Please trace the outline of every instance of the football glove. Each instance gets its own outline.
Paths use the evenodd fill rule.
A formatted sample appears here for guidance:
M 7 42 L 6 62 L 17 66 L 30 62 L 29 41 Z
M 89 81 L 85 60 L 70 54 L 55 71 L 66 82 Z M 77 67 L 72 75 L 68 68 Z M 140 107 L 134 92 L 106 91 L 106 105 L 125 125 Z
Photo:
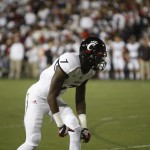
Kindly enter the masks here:
M 89 141 L 91 137 L 90 131 L 86 128 L 83 128 L 81 132 L 81 138 L 85 144 L 86 143 L 89 142 Z
M 67 135 L 68 133 L 68 131 L 74 132 L 75 131 L 71 129 L 65 125 L 61 126 L 63 127 L 60 127 L 58 132 L 60 137 L 63 137 Z

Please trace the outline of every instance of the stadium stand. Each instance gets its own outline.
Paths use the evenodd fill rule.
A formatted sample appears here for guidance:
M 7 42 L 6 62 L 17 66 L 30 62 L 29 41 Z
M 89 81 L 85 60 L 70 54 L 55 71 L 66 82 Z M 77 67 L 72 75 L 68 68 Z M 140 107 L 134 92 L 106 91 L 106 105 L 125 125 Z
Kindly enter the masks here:
M 109 53 L 108 68 L 105 73 L 97 73 L 97 78 L 102 79 L 135 79 L 150 80 L 150 69 L 145 71 L 144 70 L 142 65 L 146 60 L 147 68 L 150 68 L 150 0 L 128 0 L 124 1 L 118 0 L 77 0 L 57 0 L 53 1 L 47 0 L 38 0 L 38 2 L 33 0 L 2 0 L 0 3 L 0 78 L 8 76 L 8 77 L 12 77 L 10 73 L 11 64 L 10 55 L 10 50 L 14 42 L 15 37 L 18 36 L 20 41 L 23 45 L 24 49 L 24 57 L 22 61 L 22 66 L 21 77 L 30 77 L 34 78 L 38 77 L 39 73 L 48 66 L 60 55 L 65 52 L 77 52 L 82 39 L 91 36 L 97 36 L 107 43 L 108 53 Z M 119 67 L 116 74 L 116 68 L 113 62 L 115 49 L 122 52 L 120 56 L 123 60 L 122 64 L 125 71 L 119 76 Z M 131 58 L 130 53 L 128 53 L 136 48 L 131 49 L 127 46 L 129 43 L 129 39 L 134 35 L 136 42 L 139 45 L 135 57 Z M 131 59 L 135 59 L 136 59 L 139 66 L 135 73 L 133 74 L 129 71 L 136 71 L 134 70 L 130 70 L 129 66 L 133 66 Z M 120 38 L 121 43 L 125 43 L 122 50 L 118 49 L 122 45 L 116 42 L 116 36 Z M 147 44 L 146 48 L 140 48 L 145 45 L 145 40 Z M 136 72 L 141 73 L 136 77 Z M 147 50 L 145 60 L 145 49 Z M 20 78 L 19 74 L 16 78 Z

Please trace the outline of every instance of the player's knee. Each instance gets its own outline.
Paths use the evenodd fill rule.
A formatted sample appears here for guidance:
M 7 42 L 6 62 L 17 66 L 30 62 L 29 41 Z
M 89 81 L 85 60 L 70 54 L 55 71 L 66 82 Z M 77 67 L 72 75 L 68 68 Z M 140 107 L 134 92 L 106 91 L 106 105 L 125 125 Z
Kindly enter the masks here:
M 38 146 L 40 141 L 41 141 L 41 134 L 34 134 L 31 139 L 32 143 L 34 146 Z
M 80 141 L 81 132 L 82 128 L 80 127 L 77 128 L 73 131 L 75 132 L 69 132 L 70 138 L 70 140 L 74 142 L 75 143 Z
M 81 135 L 81 131 L 82 129 L 83 128 L 79 127 L 74 130 L 77 135 Z
M 79 136 L 80 138 L 82 128 L 81 127 L 77 127 L 78 128 L 74 129 L 74 132 L 69 132 L 69 135 L 72 135 L 78 137 Z

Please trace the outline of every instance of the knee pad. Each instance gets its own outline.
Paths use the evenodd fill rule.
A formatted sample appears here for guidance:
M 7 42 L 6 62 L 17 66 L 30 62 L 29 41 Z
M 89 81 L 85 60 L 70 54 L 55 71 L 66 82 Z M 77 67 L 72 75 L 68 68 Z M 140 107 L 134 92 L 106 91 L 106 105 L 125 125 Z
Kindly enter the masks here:
M 33 134 L 30 139 L 27 139 L 27 143 L 30 143 L 28 144 L 33 146 L 36 147 L 38 146 L 41 139 L 41 134 Z
M 32 141 L 36 147 L 38 145 L 41 139 L 41 134 L 34 134 L 32 137 Z
M 79 128 L 74 129 L 74 132 L 69 132 L 70 140 L 74 142 L 75 143 L 80 141 L 81 133 L 82 128 L 81 127 L 77 127 Z
M 60 108 L 60 111 L 62 119 L 65 125 L 74 130 L 75 129 L 79 127 L 80 127 L 79 122 L 77 118 L 74 114 L 71 108 L 69 107 L 63 107 L 65 108 Z
M 80 127 L 78 127 L 74 130 L 76 134 L 81 134 L 82 128 Z

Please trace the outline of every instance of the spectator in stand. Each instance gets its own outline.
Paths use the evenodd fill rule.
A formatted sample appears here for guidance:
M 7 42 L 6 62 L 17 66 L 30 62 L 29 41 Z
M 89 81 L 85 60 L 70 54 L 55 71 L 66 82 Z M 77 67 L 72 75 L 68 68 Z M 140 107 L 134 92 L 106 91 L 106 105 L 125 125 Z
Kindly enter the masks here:
M 3 76 L 8 76 L 8 75 L 10 71 L 9 67 L 10 68 L 9 66 L 11 65 L 8 63 L 10 63 L 9 59 L 10 61 L 9 56 L 9 51 L 12 44 L 12 39 L 10 38 L 5 39 L 2 43 L 4 44 L 1 44 L 2 56 L 2 70 Z
M 3 74 L 3 64 L 5 56 L 4 58 L 5 55 L 4 52 L 5 52 L 6 46 L 4 42 L 3 44 L 4 40 L 2 43 L 2 41 L 1 39 L 0 46 L 0 78 L 2 78 Z
M 0 50 L 0 78 L 1 78 L 3 73 L 2 68 L 3 68 L 2 65 L 2 59 L 1 52 L 1 48 Z
M 24 50 L 24 45 L 20 42 L 19 35 L 14 35 L 14 41 L 10 48 L 10 53 L 9 57 L 10 61 L 10 69 L 9 78 L 14 78 L 19 79 L 21 76 L 22 65 L 24 56 L 25 48 Z
M 45 49 L 42 47 L 40 47 L 39 50 L 39 73 L 40 73 L 47 68 L 47 58 L 45 54 Z
M 140 62 L 140 66 L 141 80 L 150 80 L 150 44 L 149 46 L 150 40 L 147 38 L 143 40 L 142 43 L 142 44 L 139 49 L 139 56 Z
M 30 26 L 33 26 L 36 22 L 37 17 L 35 13 L 33 12 L 32 7 L 33 6 L 26 6 L 26 11 L 27 11 L 24 17 L 25 21 L 26 24 Z
M 47 67 L 50 67 L 52 64 L 52 57 L 53 59 L 52 53 L 50 47 L 49 47 L 45 49 L 45 54 L 47 62 Z
M 122 14 L 119 10 L 117 11 L 113 14 L 112 20 L 112 24 L 113 30 L 119 32 L 123 30 L 125 26 L 125 18 L 123 14 Z
M 1 29 L 0 36 L 0 41 L 3 31 L 6 35 L 6 39 L 12 40 L 14 37 L 14 31 L 18 30 L 21 37 L 21 41 L 24 45 L 26 50 L 31 48 L 35 44 L 39 44 L 39 39 L 44 41 L 40 44 L 42 48 L 46 41 L 49 41 L 52 37 L 54 40 L 53 45 L 51 49 L 53 57 L 53 60 L 60 55 L 63 48 L 64 39 L 64 35 L 61 33 L 65 30 L 68 30 L 68 32 L 72 32 L 72 38 L 68 43 L 67 49 L 70 50 L 70 45 L 70 41 L 75 41 L 73 44 L 74 50 L 78 48 L 78 40 L 86 38 L 93 35 L 100 36 L 103 40 L 106 38 L 112 39 L 113 35 L 117 34 L 121 35 L 124 42 L 127 42 L 127 40 L 133 33 L 137 39 L 147 37 L 149 37 L 150 32 L 149 28 L 150 20 L 150 0 L 134 0 L 132 1 L 128 0 L 124 1 L 118 0 L 107 1 L 101 0 L 62 0 L 57 0 L 53 1 L 47 0 L 39 0 L 38 2 L 33 0 L 2 0 L 0 3 L 0 25 Z M 3 56 L 7 58 L 7 55 Z M 111 70 L 113 73 L 113 68 Z
M 129 79 L 133 80 L 134 79 L 135 79 L 139 80 L 140 78 L 140 73 L 139 71 L 140 67 L 138 57 L 138 50 L 140 46 L 139 42 L 137 41 L 135 36 L 133 34 L 129 39 L 126 45 L 126 47 L 129 53 L 129 61 L 127 67 L 128 65 L 129 75 Z
M 115 34 L 114 41 L 113 40 L 111 44 L 112 54 L 112 62 L 114 71 L 114 75 L 115 79 L 124 79 L 125 75 L 124 77 L 124 70 L 125 64 L 123 56 L 125 49 L 125 43 L 121 38 L 120 36 L 116 35 Z
M 28 49 L 28 50 L 25 55 L 26 55 L 27 59 L 27 63 L 26 68 L 28 76 L 32 78 L 37 78 L 39 74 L 39 51 L 38 47 L 34 45 L 32 48 Z
M 37 16 L 38 16 L 41 21 L 45 22 L 48 17 L 48 16 L 50 13 L 50 8 L 49 10 L 48 6 L 44 5 L 42 5 L 38 12 Z
M 26 40 L 25 38 L 24 43 L 25 47 L 27 50 L 32 48 L 34 44 L 34 42 L 32 37 L 33 31 L 31 29 L 26 35 Z
M 6 26 L 7 22 L 7 18 L 5 14 L 3 14 L 0 10 L 0 26 L 1 28 Z
M 94 22 L 90 15 L 90 11 L 89 10 L 84 13 L 81 13 L 80 23 L 79 21 L 79 23 L 82 30 L 86 37 L 87 34 L 89 37 L 88 33 L 90 33 L 90 32 L 94 26 Z M 85 36 L 84 38 L 86 38 Z

